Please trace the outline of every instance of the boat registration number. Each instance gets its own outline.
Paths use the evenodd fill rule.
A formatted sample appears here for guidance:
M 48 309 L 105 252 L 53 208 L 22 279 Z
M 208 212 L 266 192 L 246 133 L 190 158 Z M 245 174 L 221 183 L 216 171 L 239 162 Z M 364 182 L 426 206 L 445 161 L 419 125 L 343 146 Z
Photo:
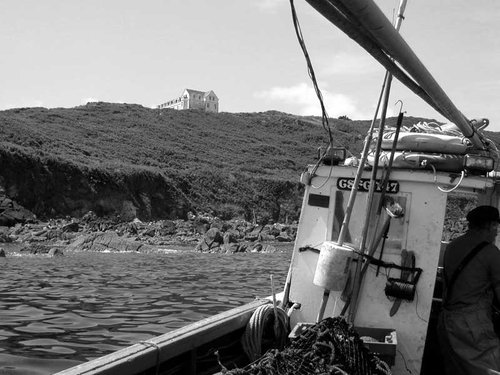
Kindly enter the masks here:
M 340 190 L 351 190 L 353 186 L 355 178 L 338 178 L 337 183 L 337 188 Z M 399 192 L 399 182 L 394 180 L 388 180 L 386 188 L 386 193 L 394 194 Z M 368 192 L 370 188 L 370 179 L 361 179 L 358 186 L 358 191 Z M 382 180 L 375 180 L 375 192 L 382 192 Z

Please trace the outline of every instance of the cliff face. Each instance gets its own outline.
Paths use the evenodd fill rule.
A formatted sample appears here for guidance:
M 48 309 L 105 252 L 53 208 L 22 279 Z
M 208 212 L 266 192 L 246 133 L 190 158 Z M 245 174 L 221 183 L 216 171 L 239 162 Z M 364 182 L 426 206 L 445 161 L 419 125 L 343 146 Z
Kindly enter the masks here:
M 186 218 L 189 211 L 198 212 L 208 210 L 223 218 L 244 217 L 248 219 L 266 217 L 285 221 L 297 219 L 302 197 L 302 188 L 298 181 L 276 180 L 230 174 L 217 174 L 205 171 L 195 175 L 178 174 L 169 176 L 159 171 L 137 168 L 119 169 L 111 171 L 72 164 L 64 161 L 48 161 L 17 152 L 9 152 L 0 149 L 0 184 L 4 187 L 6 195 L 42 218 L 50 218 L 64 216 L 80 217 L 89 211 L 93 211 L 99 216 L 114 216 L 124 220 L 131 220 L 136 217 L 145 220 Z
M 297 180 L 306 165 L 314 163 L 319 146 L 325 145 L 327 137 L 319 118 L 297 116 L 276 112 L 231 114 L 194 111 L 156 110 L 125 104 L 94 103 L 86 106 L 67 109 L 28 108 L 0 111 L 0 184 L 4 187 L 6 195 L 43 219 L 68 215 L 78 217 L 91 210 L 101 216 L 118 216 L 125 221 L 137 217 L 143 220 L 185 218 L 190 210 L 194 212 L 210 211 L 222 218 L 243 217 L 250 219 L 266 217 L 282 222 L 297 219 L 301 205 L 302 189 Z M 338 144 L 346 146 L 353 154 L 358 155 L 369 123 L 364 121 L 332 120 L 333 135 Z M 417 119 L 407 119 L 408 123 L 415 123 Z
M 17 152 L 10 152 L 0 149 L 1 183 L 4 187 L 6 195 L 40 217 L 54 217 L 65 215 L 80 217 L 90 210 L 101 216 L 119 216 L 127 221 L 136 217 L 145 219 L 185 217 L 189 207 L 186 198 L 159 173 L 140 169 L 124 173 L 118 170 L 113 172 L 76 165 L 63 161 L 45 160 Z

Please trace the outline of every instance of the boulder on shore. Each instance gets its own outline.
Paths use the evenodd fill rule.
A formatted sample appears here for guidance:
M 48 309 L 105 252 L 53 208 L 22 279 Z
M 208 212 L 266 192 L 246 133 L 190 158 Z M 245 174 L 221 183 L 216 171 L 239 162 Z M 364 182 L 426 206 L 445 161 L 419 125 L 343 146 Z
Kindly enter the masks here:
M 62 256 L 64 255 L 63 250 L 62 250 L 59 248 L 54 247 L 49 250 L 48 255 L 52 257 Z
M 40 243 L 32 243 L 20 249 L 21 252 L 29 253 L 30 254 L 48 254 L 52 246 Z
M 117 232 L 109 231 L 107 232 L 98 232 L 80 236 L 73 242 L 67 246 L 66 251 L 73 251 L 84 250 L 89 251 L 102 251 L 125 252 L 132 252 L 153 250 L 153 247 L 131 239 L 118 236 Z
M 93 212 L 89 212 L 80 219 L 68 217 L 48 220 L 47 222 L 19 223 L 11 227 L 0 225 L 0 243 L 14 242 L 25 246 L 20 250 L 34 254 L 48 254 L 51 248 L 60 248 L 66 251 L 100 251 L 121 252 L 152 251 L 164 246 L 187 245 L 200 252 L 221 253 L 256 252 L 277 251 L 266 245 L 256 246 L 256 243 L 290 242 L 294 240 L 296 233 L 296 225 L 271 224 L 259 225 L 240 219 L 222 220 L 207 214 L 197 216 L 193 214 L 186 220 L 181 219 L 144 222 L 136 218 L 132 221 L 123 222 L 111 217 L 99 217 Z M 200 223 L 208 228 L 202 235 L 200 232 Z
M 196 251 L 205 252 L 221 252 L 221 246 L 224 242 L 223 236 L 218 228 L 214 227 L 208 230 L 198 244 L 195 249 Z
M 22 223 L 35 222 L 36 218 L 34 214 L 6 196 L 0 196 L 0 226 L 6 226 L 11 227 L 18 223 Z

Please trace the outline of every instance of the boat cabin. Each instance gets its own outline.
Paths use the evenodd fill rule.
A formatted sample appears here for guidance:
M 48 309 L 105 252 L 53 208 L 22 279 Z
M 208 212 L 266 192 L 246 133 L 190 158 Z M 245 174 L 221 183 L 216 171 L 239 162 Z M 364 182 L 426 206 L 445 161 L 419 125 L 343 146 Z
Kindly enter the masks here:
M 456 193 L 469 195 L 482 204 L 498 205 L 498 195 L 494 193 L 494 180 L 484 176 L 467 176 L 453 173 L 416 169 L 393 169 L 383 195 L 380 190 L 381 180 L 377 180 L 371 210 L 367 209 L 370 178 L 370 170 L 364 171 L 358 185 L 358 191 L 346 233 L 344 246 L 339 250 L 336 246 L 357 170 L 349 166 L 320 165 L 312 175 L 313 166 L 302 175 L 305 191 L 298 231 L 291 263 L 289 303 L 300 307 L 294 310 L 290 317 L 291 327 L 304 322 L 316 322 L 326 287 L 335 288 L 327 293 L 328 299 L 324 308 L 324 317 L 346 314 L 347 291 L 351 256 L 367 265 L 357 299 L 357 305 L 352 320 L 355 327 L 374 329 L 383 332 L 395 332 L 382 352 L 389 355 L 386 359 L 393 364 L 392 370 L 394 374 L 405 374 L 407 367 L 413 374 L 421 374 L 425 351 L 430 362 L 435 360 L 437 344 L 434 337 L 435 322 L 440 304 L 439 295 L 435 295 L 436 280 L 442 252 L 446 244 L 442 240 L 448 197 Z M 322 253 L 330 253 L 335 259 L 326 265 L 327 271 L 334 280 L 321 280 L 319 263 Z M 370 257 L 358 257 L 363 241 L 366 237 L 364 251 Z M 395 214 L 388 209 L 387 201 L 392 207 L 397 206 L 400 211 Z M 391 265 L 406 265 L 410 270 L 401 270 Z M 368 226 L 365 234 L 363 228 L 366 222 Z

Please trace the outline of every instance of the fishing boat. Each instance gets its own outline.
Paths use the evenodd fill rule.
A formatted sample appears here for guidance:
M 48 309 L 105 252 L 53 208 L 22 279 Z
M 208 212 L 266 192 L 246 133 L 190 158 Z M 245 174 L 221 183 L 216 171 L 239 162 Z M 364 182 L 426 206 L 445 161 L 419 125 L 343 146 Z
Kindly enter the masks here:
M 442 241 L 447 202 L 457 193 L 481 203 L 500 207 L 500 196 L 496 178 L 492 175 L 498 155 L 495 145 L 482 134 L 488 120 L 469 120 L 459 111 L 399 34 L 397 21 L 394 26 L 372 0 L 306 0 L 313 8 L 357 42 L 387 69 L 378 109 L 367 136 L 361 158 L 357 163 L 349 163 L 344 149 L 330 146 L 323 149 L 318 162 L 308 167 L 301 176 L 304 192 L 299 225 L 284 290 L 277 293 L 272 290 L 269 298 L 255 301 L 63 371 L 58 375 L 206 374 L 231 373 L 232 369 L 250 369 L 271 349 L 276 353 L 323 322 L 346 322 L 364 348 L 385 363 L 385 373 L 402 374 L 440 374 L 440 358 L 434 330 L 440 307 L 440 264 L 446 243 Z M 385 115 L 392 76 L 399 80 L 451 122 L 455 133 L 425 130 L 417 137 L 406 134 L 401 128 L 402 112 L 395 127 L 385 129 Z M 293 363 L 296 374 L 316 373 L 299 369 L 304 360 Z M 398 20 L 402 21 L 405 2 L 401 1 Z M 377 373 L 361 370 L 354 373 Z M 455 140 L 457 130 L 462 135 Z M 378 131 L 373 130 L 378 121 Z

